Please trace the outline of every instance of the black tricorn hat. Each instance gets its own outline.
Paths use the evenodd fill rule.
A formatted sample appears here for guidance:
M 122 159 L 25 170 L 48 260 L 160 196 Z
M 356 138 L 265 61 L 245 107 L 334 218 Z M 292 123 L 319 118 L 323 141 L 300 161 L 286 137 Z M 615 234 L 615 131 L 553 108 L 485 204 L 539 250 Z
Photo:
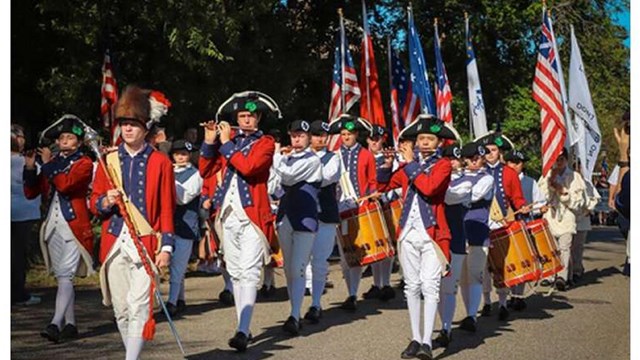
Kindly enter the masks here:
M 334 120 L 329 124 L 329 134 L 339 134 L 341 130 L 345 129 L 351 132 L 356 131 L 367 131 L 370 135 L 371 131 L 371 124 L 366 120 L 360 117 L 353 116 L 348 114 L 343 114 Z
M 512 142 L 505 136 L 501 132 L 491 131 L 484 135 L 478 137 L 473 141 L 485 146 L 490 145 L 494 145 L 498 147 L 502 151 L 508 151 L 514 147 Z
M 376 124 L 372 125 L 371 133 L 370 137 L 375 137 L 377 136 L 382 137 L 389 132 L 383 127 L 379 125 L 374 125 Z
M 415 138 L 419 134 L 433 134 L 440 138 L 445 139 L 457 140 L 456 133 L 452 128 L 443 121 L 431 115 L 421 114 L 410 124 L 405 127 L 401 132 L 399 136 L 405 138 Z
M 219 120 L 235 121 L 237 113 L 241 111 L 248 111 L 252 113 L 261 113 L 265 115 L 272 114 L 276 114 L 279 119 L 282 118 L 281 112 L 276 102 L 270 97 L 262 92 L 254 91 L 243 91 L 245 92 L 235 93 L 220 106 L 216 114 L 216 119 Z
M 43 133 L 43 137 L 54 140 L 58 138 L 62 133 L 71 133 L 77 136 L 80 141 L 83 141 L 85 133 L 84 124 L 77 116 L 70 114 L 65 114 L 61 119 L 57 120 L 58 124 Z

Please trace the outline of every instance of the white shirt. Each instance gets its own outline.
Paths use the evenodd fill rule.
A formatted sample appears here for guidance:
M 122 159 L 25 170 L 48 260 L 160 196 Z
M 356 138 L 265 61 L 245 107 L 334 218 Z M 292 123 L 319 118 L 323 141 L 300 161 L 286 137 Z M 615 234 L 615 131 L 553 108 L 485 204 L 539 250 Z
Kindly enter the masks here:
M 401 240 L 405 240 L 411 231 L 409 230 L 414 229 L 421 236 L 419 237 L 426 239 L 427 242 L 432 240 L 429 236 L 426 230 L 426 226 L 423 221 L 420 212 L 419 208 L 418 199 L 419 195 L 417 193 L 411 203 L 410 208 L 405 226 L 402 230 Z M 424 160 L 420 154 L 419 161 L 421 165 Z M 428 207 L 432 205 L 427 204 Z M 413 239 L 409 241 L 416 240 Z
M 178 180 L 175 181 L 176 189 L 176 199 L 177 205 L 184 205 L 189 203 L 202 193 L 203 180 L 198 171 L 197 171 L 183 183 L 178 182 Z M 184 171 L 188 168 L 192 167 L 191 163 L 189 163 L 185 166 L 179 167 L 174 167 L 174 172 L 179 173 Z
M 613 169 L 608 179 L 608 183 L 612 186 L 616 186 L 618 183 L 618 181 L 620 169 L 619 165 L 616 165 Z
M 340 179 L 341 174 L 340 171 L 340 157 L 336 154 L 334 154 L 327 163 L 322 165 L 322 180 L 321 187 L 325 187 L 332 184 L 337 183 Z M 315 152 L 319 159 L 322 159 L 327 153 L 326 149 L 322 149 Z
M 274 157 L 274 170 L 281 180 L 281 184 L 287 186 L 291 186 L 303 181 L 310 183 L 320 182 L 323 180 L 322 165 L 319 157 L 315 156 L 307 156 L 309 154 L 313 154 L 310 148 L 309 147 L 299 152 L 293 152 L 287 155 L 276 154 Z M 309 157 L 298 161 L 296 160 L 305 156 Z

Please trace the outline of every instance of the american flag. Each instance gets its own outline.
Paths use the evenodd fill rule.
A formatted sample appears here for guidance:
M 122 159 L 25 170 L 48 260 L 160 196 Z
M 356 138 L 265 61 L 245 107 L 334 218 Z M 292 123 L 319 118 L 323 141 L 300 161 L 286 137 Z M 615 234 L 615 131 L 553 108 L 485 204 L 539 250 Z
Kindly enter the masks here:
M 439 118 L 446 122 L 452 122 L 453 119 L 451 106 L 452 100 L 452 95 L 447 75 L 445 66 L 442 59 L 441 52 L 440 41 L 437 22 L 433 25 L 435 29 L 434 38 L 436 65 L 437 84 L 436 93 L 436 100 L 437 114 Z
M 341 16 L 340 21 L 340 29 L 337 34 L 336 41 L 332 82 L 331 100 L 329 111 L 329 123 L 343 113 L 347 113 L 352 106 L 360 99 L 361 93 L 358 83 L 357 74 L 348 46 L 345 35 L 343 22 Z M 330 137 L 329 142 L 329 148 L 332 152 L 340 146 L 339 136 L 335 135 Z M 344 109 L 342 101 L 344 96 Z M 344 52 L 344 58 L 341 56 Z
M 390 95 L 392 119 L 392 132 L 395 146 L 397 146 L 399 134 L 405 126 L 405 117 L 404 111 L 407 101 L 407 95 L 411 93 L 411 86 L 405 69 L 400 59 L 395 51 L 391 47 L 390 43 L 388 43 L 389 58 L 391 75 L 390 73 Z M 415 108 L 416 114 L 419 110 L 418 107 Z
M 420 101 L 422 113 L 436 115 L 436 110 L 432 90 L 428 79 L 427 66 L 421 44 L 419 35 L 415 26 L 411 6 L 408 10 L 409 34 L 409 43 L 410 73 L 410 77 L 412 84 L 412 93 L 416 95 Z M 418 114 L 412 114 L 407 119 L 413 120 Z M 414 102 L 413 98 L 411 101 Z
M 543 177 L 550 170 L 563 148 L 565 140 L 566 132 L 558 70 L 557 58 L 554 49 L 555 40 L 550 30 L 551 26 L 551 21 L 545 9 L 543 9 L 543 21 L 541 29 L 541 34 L 538 58 L 535 71 L 533 86 L 533 98 L 541 107 L 542 154 L 542 169 Z
M 101 105 L 100 113 L 103 122 L 103 126 L 112 136 L 112 144 L 116 144 L 117 139 L 119 138 L 119 134 L 116 134 L 117 124 L 113 114 L 114 105 L 117 101 L 118 97 L 116 80 L 113 74 L 113 71 L 109 49 L 107 49 L 105 53 L 102 69 Z

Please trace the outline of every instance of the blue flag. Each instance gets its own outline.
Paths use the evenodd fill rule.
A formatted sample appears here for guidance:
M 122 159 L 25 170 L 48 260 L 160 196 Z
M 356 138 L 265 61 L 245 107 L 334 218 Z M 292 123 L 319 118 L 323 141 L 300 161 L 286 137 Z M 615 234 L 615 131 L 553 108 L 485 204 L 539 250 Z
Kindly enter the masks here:
M 409 34 L 409 47 L 410 69 L 410 78 L 412 85 L 412 91 L 417 95 L 420 100 L 422 113 L 431 114 L 436 116 L 436 109 L 432 89 L 428 80 L 427 67 L 420 41 L 419 35 L 415 26 L 411 9 L 410 7 L 408 10 Z

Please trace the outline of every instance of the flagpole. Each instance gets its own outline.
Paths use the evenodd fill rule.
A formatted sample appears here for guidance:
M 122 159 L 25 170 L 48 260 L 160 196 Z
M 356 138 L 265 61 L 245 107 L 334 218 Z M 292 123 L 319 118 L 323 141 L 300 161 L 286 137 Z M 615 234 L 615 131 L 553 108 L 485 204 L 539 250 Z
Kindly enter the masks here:
M 390 105 L 393 104 L 393 95 L 391 90 L 393 87 L 392 57 L 391 56 L 391 41 L 390 36 L 387 36 L 387 47 L 388 71 L 389 87 L 390 91 L 389 95 Z M 391 133 L 394 144 L 397 149 L 397 140 L 393 134 L 394 124 L 393 108 L 390 106 L 391 110 Z M 396 109 L 396 114 L 401 110 Z
M 366 11 L 366 7 L 365 0 L 362 0 L 363 22 L 363 37 L 365 56 L 365 68 L 366 82 L 365 80 L 367 99 L 366 97 L 367 105 L 368 117 L 372 118 L 371 107 L 370 84 L 369 80 L 370 78 L 370 65 L 369 52 L 368 29 L 368 23 Z M 372 121 L 370 118 L 366 120 Z
M 341 92 L 341 113 L 345 113 L 346 102 L 345 99 L 345 90 L 346 86 L 345 77 L 345 43 L 346 43 L 345 39 L 345 35 L 343 15 L 342 8 L 338 8 L 338 12 L 340 24 L 340 32 L 341 36 L 340 40 L 341 44 L 340 43 L 341 65 L 341 86 L 340 84 Z
M 468 14 L 465 10 L 464 14 L 465 26 L 465 43 L 467 40 L 469 31 Z M 472 116 L 470 112 L 468 117 L 469 125 L 469 131 L 473 139 L 474 137 L 475 139 L 475 135 L 473 131 L 473 125 Z M 471 101 L 471 99 L 468 100 Z

